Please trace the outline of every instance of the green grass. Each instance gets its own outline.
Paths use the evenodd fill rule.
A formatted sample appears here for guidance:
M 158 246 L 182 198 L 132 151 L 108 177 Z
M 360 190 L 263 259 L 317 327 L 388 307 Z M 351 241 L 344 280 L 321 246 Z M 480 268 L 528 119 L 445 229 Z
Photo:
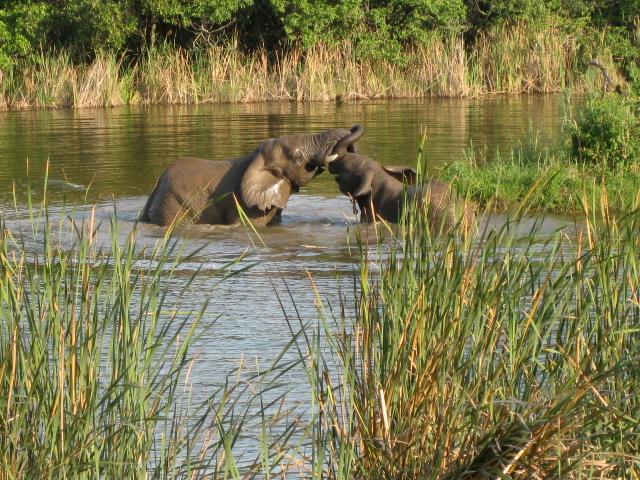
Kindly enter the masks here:
M 582 202 L 586 200 L 591 203 L 600 199 L 605 193 L 615 208 L 622 209 L 636 201 L 640 187 L 640 171 L 632 168 L 622 170 L 608 170 L 604 173 L 600 173 L 590 165 L 583 165 L 561 153 L 537 152 L 515 150 L 507 157 L 499 155 L 489 161 L 471 152 L 466 159 L 453 162 L 442 171 L 442 178 L 452 183 L 460 193 L 483 207 L 490 204 L 493 208 L 506 209 L 516 206 L 527 197 L 529 209 L 564 214 L 580 214 L 583 210 Z M 533 189 L 540 182 L 542 187 Z
M 471 149 L 466 159 L 455 161 L 442 171 L 442 178 L 452 183 L 464 195 L 481 205 L 504 209 L 517 204 L 526 198 L 528 206 L 537 210 L 569 214 L 583 212 L 582 202 L 592 203 L 606 197 L 615 209 L 623 211 L 636 203 L 640 189 L 640 136 L 637 131 L 640 120 L 640 100 L 634 94 L 622 95 L 612 93 L 608 94 L 593 94 L 574 112 L 569 112 L 564 122 L 563 143 L 553 149 L 542 148 L 536 135 L 530 134 L 528 144 L 515 149 L 507 156 L 497 155 L 490 161 L 485 153 Z
M 262 454 L 254 460 L 244 458 L 244 469 L 252 470 L 262 465 L 265 476 L 281 468 L 284 449 L 279 446 L 292 434 L 293 426 L 273 427 L 274 421 L 288 412 L 280 403 L 282 395 L 269 394 L 270 401 L 263 400 L 263 391 L 274 388 L 281 364 L 252 372 L 218 372 L 222 385 L 199 393 L 199 400 L 191 403 L 190 371 L 197 360 L 191 350 L 199 334 L 212 327 L 205 325 L 206 298 L 200 305 L 183 304 L 181 296 L 191 288 L 198 271 L 186 277 L 179 267 L 199 252 L 187 252 L 182 241 L 172 239 L 170 231 L 154 245 L 145 247 L 136 229 L 124 233 L 116 220 L 97 219 L 93 213 L 83 221 L 71 211 L 61 212 L 56 220 L 50 218 L 46 202 L 34 204 L 29 194 L 27 205 L 29 217 L 22 223 L 0 221 L 0 478 L 181 478 L 238 477 L 237 443 L 240 431 L 248 430 L 247 424 L 261 423 Z M 243 270 L 233 263 L 219 273 L 221 278 Z
M 639 291 L 640 245 L 637 234 L 640 223 L 638 204 L 626 216 L 616 219 L 607 208 L 607 198 L 602 196 L 596 213 L 587 209 L 584 227 L 574 236 L 565 231 L 539 238 L 535 228 L 521 238 L 513 237 L 513 223 L 475 238 L 433 238 L 425 216 L 414 213 L 397 229 L 378 236 L 396 240 L 380 240 L 372 247 L 363 237 L 356 246 L 361 265 L 354 292 L 343 292 L 343 303 L 355 303 L 355 316 L 347 315 L 339 305 L 322 303 L 321 316 L 323 323 L 306 346 L 312 352 L 308 364 L 316 402 L 316 478 L 460 479 L 465 478 L 637 478 L 640 474 L 640 410 L 639 395 L 640 314 Z
M 107 243 L 99 241 L 93 215 L 82 224 L 48 219 L 46 208 L 30 204 L 31 220 L 22 231 L 4 223 L 0 245 L 0 478 L 43 477 L 125 478 L 148 477 L 276 478 L 300 475 L 306 478 L 472 479 L 491 478 L 638 478 L 640 474 L 640 266 L 640 204 L 636 202 L 622 215 L 616 215 L 606 194 L 581 200 L 584 221 L 576 231 L 540 236 L 534 226 L 521 237 L 514 236 L 516 219 L 496 230 L 437 236 L 430 229 L 426 210 L 415 207 L 396 229 L 383 224 L 358 229 L 353 250 L 354 265 L 353 288 L 325 298 L 326 292 L 317 292 L 318 322 L 290 324 L 292 338 L 281 354 L 243 383 L 229 379 L 198 408 L 188 407 L 187 371 L 196 359 L 189 353 L 203 317 L 204 304 L 185 316 L 179 293 L 191 285 L 171 286 L 181 256 L 180 243 L 163 237 L 156 248 L 140 248 L 135 231 L 123 236 L 113 221 Z M 287 399 L 287 374 L 300 361 L 310 376 L 311 411 L 300 412 Z M 237 455 L 239 438 L 253 442 L 256 458 L 242 461 Z M 281 302 L 294 302 L 294 291 L 275 292 Z M 300 358 L 284 361 L 291 348 Z

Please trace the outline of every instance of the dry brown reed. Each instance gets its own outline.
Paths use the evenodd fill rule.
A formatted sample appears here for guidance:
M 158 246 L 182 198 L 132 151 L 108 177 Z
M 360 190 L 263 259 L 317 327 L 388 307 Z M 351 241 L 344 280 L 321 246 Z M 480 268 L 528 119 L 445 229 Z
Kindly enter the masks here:
M 133 66 L 126 65 L 114 55 L 100 54 L 89 64 L 76 65 L 67 51 L 40 55 L 37 62 L 16 67 L 13 72 L 3 72 L 0 76 L 0 108 L 84 107 L 113 106 L 127 104 L 178 104 L 224 102 L 289 101 L 295 102 L 443 96 L 458 97 L 505 93 L 511 94 L 558 92 L 569 88 L 575 91 L 586 91 L 597 87 L 597 72 L 583 71 L 577 38 L 553 26 L 543 28 L 517 24 L 510 27 L 497 28 L 482 34 L 473 46 L 466 45 L 461 36 L 435 37 L 429 42 L 406 50 L 402 64 L 383 59 L 359 58 L 354 46 L 349 44 L 334 47 L 319 45 L 305 51 L 295 49 L 272 56 L 264 49 L 250 54 L 242 53 L 235 41 L 223 46 L 212 46 L 203 51 L 186 51 L 178 48 L 158 47 L 150 50 Z M 594 54 L 612 66 L 604 48 Z M 605 45 L 604 33 L 599 44 Z

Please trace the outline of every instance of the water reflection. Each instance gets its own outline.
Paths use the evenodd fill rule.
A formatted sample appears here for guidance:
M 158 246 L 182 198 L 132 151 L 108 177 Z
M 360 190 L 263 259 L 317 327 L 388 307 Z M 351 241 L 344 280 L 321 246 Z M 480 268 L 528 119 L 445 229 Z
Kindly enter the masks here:
M 418 148 L 423 132 L 427 135 L 429 166 L 434 173 L 445 164 L 462 156 L 470 144 L 486 148 L 488 152 L 507 151 L 525 139 L 532 124 L 548 144 L 557 140 L 561 118 L 561 99 L 556 97 L 522 96 L 484 99 L 437 99 L 421 101 L 386 101 L 336 105 L 323 103 L 299 105 L 294 103 L 209 105 L 181 107 L 139 107 L 107 109 L 26 111 L 0 113 L 0 202 L 10 199 L 12 183 L 16 183 L 19 191 L 26 187 L 28 172 L 35 186 L 43 180 L 46 162 L 50 162 L 50 178 L 60 182 L 52 186 L 51 195 L 62 199 L 65 190 L 63 181 L 82 187 L 90 187 L 90 200 L 147 194 L 162 171 L 180 155 L 193 155 L 213 159 L 225 159 L 250 151 L 265 138 L 292 133 L 310 133 L 336 126 L 348 126 L 363 122 L 367 130 L 360 144 L 361 150 L 384 163 L 415 165 Z M 337 190 L 326 174 L 309 185 L 307 192 L 334 197 Z
M 422 133 L 427 134 L 429 167 L 436 173 L 438 168 L 463 155 L 470 142 L 491 152 L 506 151 L 524 140 L 532 123 L 549 145 L 558 139 L 562 102 L 559 97 L 524 96 L 481 99 L 437 99 L 421 101 L 384 101 L 335 105 L 325 103 L 299 104 L 291 103 L 173 107 L 145 107 L 85 110 L 55 110 L 0 113 L 0 207 L 5 217 L 15 223 L 27 217 L 25 204 L 12 207 L 12 183 L 23 200 L 29 176 L 38 195 L 42 190 L 46 162 L 50 162 L 48 194 L 56 206 L 65 199 L 77 210 L 72 216 L 87 218 L 95 201 L 99 204 L 97 215 L 106 224 L 115 207 L 124 235 L 133 227 L 136 217 L 159 174 L 179 155 L 194 155 L 214 159 L 228 158 L 251 150 L 265 138 L 296 132 L 316 132 L 331 127 L 364 123 L 367 129 L 359 148 L 384 163 L 414 164 Z M 323 294 L 335 297 L 336 285 L 351 286 L 353 265 L 350 253 L 356 227 L 357 218 L 348 199 L 340 194 L 330 175 L 324 173 L 291 199 L 279 226 L 259 230 L 260 239 L 241 228 L 203 226 L 178 232 L 183 239 L 201 251 L 183 267 L 186 271 L 202 270 L 200 288 L 186 293 L 190 304 L 199 304 L 214 282 L 216 290 L 208 294 L 210 315 L 225 327 L 203 342 L 205 366 L 242 355 L 272 355 L 288 341 L 282 334 L 286 322 L 274 289 L 289 290 L 303 323 L 318 318 L 310 278 Z M 224 284 L 212 280 L 216 270 L 247 251 L 261 265 Z M 165 234 L 162 228 L 146 225 L 141 227 L 141 243 L 152 244 Z M 549 233 L 564 223 L 564 218 L 547 220 Z M 58 206 L 53 207 L 52 214 L 62 214 Z

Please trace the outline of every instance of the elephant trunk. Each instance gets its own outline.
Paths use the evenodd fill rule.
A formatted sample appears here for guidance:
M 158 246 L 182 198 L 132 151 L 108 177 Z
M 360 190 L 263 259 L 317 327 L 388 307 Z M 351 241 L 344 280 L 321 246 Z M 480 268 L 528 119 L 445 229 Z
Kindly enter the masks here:
M 364 125 L 357 124 L 351 129 L 351 133 L 349 135 L 345 136 L 336 144 L 331 153 L 340 155 L 348 151 L 348 152 L 355 153 L 354 143 L 361 137 L 364 132 Z
M 360 137 L 364 131 L 363 126 L 357 125 L 350 130 L 339 128 L 331 129 L 313 136 L 309 145 L 309 156 L 313 159 L 311 165 L 322 168 L 325 166 L 325 158 L 333 152 L 339 144 L 341 149 L 345 149 L 351 152 L 356 152 L 356 147 L 355 143 Z

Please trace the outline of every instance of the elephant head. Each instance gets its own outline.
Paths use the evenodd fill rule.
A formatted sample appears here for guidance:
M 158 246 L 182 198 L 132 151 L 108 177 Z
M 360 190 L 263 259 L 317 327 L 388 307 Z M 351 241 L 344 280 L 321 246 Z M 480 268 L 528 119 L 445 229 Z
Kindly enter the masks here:
M 350 130 L 335 128 L 316 134 L 298 134 L 269 139 L 263 142 L 254 153 L 253 158 L 242 177 L 240 191 L 243 202 L 249 207 L 257 207 L 260 211 L 265 211 L 272 207 L 284 208 L 291 192 L 305 185 L 314 177 L 323 171 L 326 159 L 337 148 L 352 152 L 356 151 L 355 142 L 363 135 L 364 127 L 357 125 Z
M 426 210 L 430 226 L 438 231 L 449 232 L 457 225 L 461 225 L 463 232 L 471 232 L 475 222 L 475 214 L 473 206 L 458 196 L 452 186 L 445 182 L 433 178 L 416 186 L 417 171 L 409 166 L 394 166 L 384 165 L 364 155 L 342 152 L 327 157 L 325 165 L 335 178 L 342 193 L 349 196 L 357 203 L 361 213 L 361 221 L 372 222 L 379 218 L 396 223 L 400 220 L 407 201 L 417 200 Z
M 363 155 L 340 152 L 327 157 L 325 164 L 331 174 L 336 175 L 335 179 L 342 193 L 357 198 L 366 196 L 370 194 L 374 184 L 381 184 L 387 182 L 389 177 L 399 181 L 400 187 L 403 181 L 410 185 L 416 183 L 417 175 L 416 170 L 408 166 L 384 165 Z

